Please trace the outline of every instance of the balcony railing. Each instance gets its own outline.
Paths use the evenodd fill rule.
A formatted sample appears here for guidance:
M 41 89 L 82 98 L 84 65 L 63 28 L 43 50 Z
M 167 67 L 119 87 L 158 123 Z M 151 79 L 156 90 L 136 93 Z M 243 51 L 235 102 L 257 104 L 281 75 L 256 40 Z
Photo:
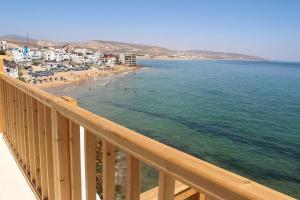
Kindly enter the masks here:
M 115 199 L 115 172 L 116 150 L 119 149 L 127 154 L 126 193 L 126 200 L 151 199 L 165 200 L 178 199 L 228 199 L 283 200 L 292 198 L 286 195 L 201 160 L 135 132 L 77 106 L 76 101 L 70 98 L 55 96 L 25 83 L 0 73 L 0 90 L 1 126 L 5 139 L 29 184 L 35 193 L 38 199 L 63 200 L 77 200 L 82 199 L 81 161 L 85 163 L 85 176 L 86 200 L 96 200 L 96 137 L 100 137 L 102 142 L 102 175 L 103 200 L 110 200 Z M 140 195 L 140 162 L 144 162 L 159 171 L 159 186 Z M 80 149 L 80 127 L 84 127 L 84 149 Z M 85 161 L 80 160 L 80 151 L 85 151 Z

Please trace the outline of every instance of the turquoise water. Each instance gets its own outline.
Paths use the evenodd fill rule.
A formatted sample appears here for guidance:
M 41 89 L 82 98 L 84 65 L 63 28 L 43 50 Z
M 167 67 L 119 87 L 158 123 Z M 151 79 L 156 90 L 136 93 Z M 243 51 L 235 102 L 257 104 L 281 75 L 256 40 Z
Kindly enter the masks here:
M 58 94 L 69 95 L 77 98 L 81 106 L 150 137 L 200 158 L 232 171 L 300 199 L 300 64 L 292 63 L 232 61 L 142 61 L 143 65 L 150 66 L 135 73 L 103 80 L 91 80 L 84 83 L 50 91 Z

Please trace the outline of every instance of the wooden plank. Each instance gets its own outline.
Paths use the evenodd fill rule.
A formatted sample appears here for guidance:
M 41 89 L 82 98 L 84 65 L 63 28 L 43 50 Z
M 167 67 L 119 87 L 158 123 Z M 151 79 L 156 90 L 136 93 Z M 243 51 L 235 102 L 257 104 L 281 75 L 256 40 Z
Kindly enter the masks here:
M 41 189 L 41 174 L 40 169 L 41 171 L 40 162 L 40 158 L 39 143 L 39 139 L 38 120 L 38 104 L 36 99 L 32 99 L 32 112 L 33 132 L 33 138 L 34 156 L 34 163 L 36 172 L 35 176 L 36 184 L 36 188 L 40 193 Z
M 102 172 L 103 176 L 103 198 L 109 200 L 113 200 L 115 197 L 115 167 L 116 151 L 116 147 L 109 143 L 104 140 L 102 140 L 102 150 L 103 170 Z
M 11 127 L 10 116 L 9 100 L 8 87 L 8 83 L 4 81 L 4 85 L 5 99 L 5 103 L 4 101 L 5 106 L 6 110 L 5 108 L 6 124 L 5 122 L 6 128 L 6 136 L 8 139 L 9 144 L 11 145 L 11 133 L 10 129 L 11 131 L 10 125 Z
M 32 100 L 32 96 L 31 98 L 28 94 L 26 97 L 27 106 L 27 110 L 28 130 L 29 151 L 29 156 L 30 162 L 29 160 L 30 166 L 30 171 L 31 181 L 35 183 L 36 175 L 36 168 L 34 160 L 35 156 L 34 146 L 33 131 L 33 119 L 32 114 L 33 116 Z
M 1 129 L 0 131 L 2 131 L 4 135 L 6 138 L 7 136 L 7 111 L 6 100 L 7 102 L 6 97 L 6 93 L 5 89 L 6 85 L 5 81 L 3 81 L 0 77 L 1 85 L 1 89 L 0 87 L 1 91 L 0 93 L 1 97 L 1 110 L 2 122 L 1 126 L 2 124 L 2 130 Z
M 9 100 L 8 87 L 8 83 L 4 81 L 4 83 L 5 101 L 4 100 L 5 108 L 6 108 L 4 114 L 5 112 L 6 124 L 5 122 L 6 128 L 6 137 L 9 139 L 7 140 L 10 145 L 11 145 L 11 140 L 10 123 L 11 123 L 10 121 L 9 110 L 10 112 L 9 104 Z
M 16 112 L 15 107 L 16 109 L 16 102 L 15 97 L 14 88 L 15 87 L 11 86 L 11 93 L 10 91 L 11 97 L 11 110 L 12 126 L 12 130 L 14 137 L 13 143 L 14 145 L 13 147 L 16 154 L 16 157 L 19 158 L 18 140 L 18 137 L 16 129 L 16 123 L 15 119 Z
M 52 118 L 53 128 L 52 132 L 54 137 L 52 141 L 53 143 L 53 154 L 54 168 L 54 172 L 55 180 L 54 178 L 55 188 L 55 200 L 71 200 L 70 183 L 70 164 L 69 141 L 69 120 L 59 113 L 54 110 L 52 112 Z
M 45 130 L 44 111 L 44 104 L 40 102 L 38 102 L 38 132 L 39 144 L 40 160 L 40 164 L 41 184 L 41 195 L 43 199 L 47 199 L 48 197 L 48 185 L 47 187 L 48 182 L 47 178 L 46 153 L 46 149 L 45 140 L 46 142 L 45 134 Z
M 4 82 L 1 78 L 0 81 L 0 132 L 4 133 L 6 132 L 4 126 L 4 86 L 3 84 Z M 0 68 L 0 74 L 2 73 Z
M 17 89 L 18 102 L 18 114 L 19 120 L 18 124 L 19 128 L 19 132 L 21 136 L 21 153 L 22 151 L 21 159 L 23 167 L 24 168 L 26 169 L 26 164 L 25 147 L 25 139 L 23 129 L 23 107 L 22 109 L 23 104 L 22 93 L 21 91 Z
M 89 200 L 95 200 L 96 198 L 96 136 L 91 132 L 89 132 L 86 128 L 85 131 L 84 136 L 85 146 L 85 161 L 86 189 L 86 199 Z M 108 200 L 110 199 L 108 199 L 104 197 L 104 199 Z
M 30 164 L 29 151 L 29 147 L 28 130 L 28 116 L 27 112 L 28 110 L 27 105 L 27 101 L 26 94 L 22 92 L 22 96 L 23 112 L 21 113 L 23 117 L 23 129 L 25 144 L 25 152 L 26 170 L 27 174 L 30 174 Z
M 185 190 L 184 190 L 177 194 L 175 194 L 174 199 L 175 200 L 184 200 L 189 198 L 189 200 L 200 200 L 199 195 L 199 194 L 196 190 L 189 187 Z
M 21 91 L 16 88 L 17 108 L 17 126 L 20 142 L 20 159 L 21 163 L 25 169 L 26 165 L 25 156 L 25 144 L 24 135 L 22 129 L 22 122 L 23 124 L 22 115 L 22 104 Z
M 18 121 L 19 117 L 18 118 L 19 114 L 19 105 L 17 92 L 17 88 L 14 87 L 13 89 L 14 101 L 14 123 L 15 127 L 16 135 L 17 150 L 18 158 L 21 164 L 22 157 L 22 153 L 21 136 L 19 130 L 19 119 Z
M 18 127 L 19 123 L 18 118 L 19 114 L 18 112 L 19 108 L 18 110 L 19 104 L 17 94 L 17 90 L 14 86 L 13 90 L 14 100 L 14 122 L 16 134 L 16 135 L 17 152 L 18 158 L 21 164 L 22 153 L 21 150 L 21 139 L 19 131 L 19 125 Z
M 134 157 L 130 155 L 127 155 L 127 165 L 126 184 L 126 200 L 139 200 L 140 198 L 140 161 Z
M 70 121 L 69 124 L 70 128 L 69 129 L 69 134 L 70 154 L 70 166 L 71 186 L 71 196 L 72 200 L 80 200 L 82 195 L 81 192 L 81 171 L 80 152 L 80 126 L 74 122 Z
M 174 199 L 175 200 L 182 200 L 187 198 L 197 193 L 197 191 L 193 189 L 192 189 L 188 186 L 178 181 L 175 181 Z M 140 200 L 157 200 L 158 198 L 158 187 L 156 187 L 144 192 L 140 195 Z
M 47 173 L 47 178 L 48 184 L 47 182 L 48 190 L 48 199 L 51 200 L 55 198 L 54 183 L 54 177 L 53 160 L 52 141 L 52 127 L 51 110 L 52 109 L 47 106 L 44 106 L 44 115 L 45 133 L 45 137 L 46 143 L 45 141 L 46 153 Z
M 160 171 L 159 176 L 159 181 L 158 196 L 158 200 L 173 200 L 174 196 L 175 183 L 175 179 L 172 177 L 166 174 L 162 171 Z

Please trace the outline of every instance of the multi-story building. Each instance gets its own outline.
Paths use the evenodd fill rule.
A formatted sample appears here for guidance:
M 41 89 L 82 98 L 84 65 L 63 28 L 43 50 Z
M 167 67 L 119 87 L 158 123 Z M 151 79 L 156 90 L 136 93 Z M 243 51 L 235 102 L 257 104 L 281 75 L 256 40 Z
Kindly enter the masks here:
M 76 63 L 81 64 L 85 62 L 85 60 L 84 56 L 80 53 L 76 54 L 71 54 L 70 58 L 72 59 L 70 60 Z
M 33 60 L 41 60 L 42 58 L 42 51 L 38 50 L 34 50 L 32 53 L 31 58 Z
M 86 54 L 88 50 L 84 48 L 77 48 L 72 51 L 75 53 L 80 53 L 84 55 Z
M 112 56 L 111 56 L 107 57 L 107 59 L 106 66 L 113 67 L 116 63 L 116 57 Z
M 43 52 L 43 59 L 48 62 L 50 61 L 54 61 L 56 58 L 55 59 L 55 54 L 54 50 L 50 49 Z
M 119 59 L 120 62 L 125 65 L 130 66 L 136 66 L 137 64 L 137 59 L 136 54 L 132 53 L 126 53 L 124 54 L 120 54 Z

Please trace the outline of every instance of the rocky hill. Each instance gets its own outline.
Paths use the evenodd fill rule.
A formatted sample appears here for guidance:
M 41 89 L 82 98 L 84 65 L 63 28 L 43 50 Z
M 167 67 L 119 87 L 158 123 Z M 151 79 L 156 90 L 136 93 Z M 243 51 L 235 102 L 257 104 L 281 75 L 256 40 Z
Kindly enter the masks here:
M 162 47 L 148 45 L 134 44 L 119 42 L 112 41 L 92 40 L 84 42 L 70 42 L 66 43 L 56 42 L 45 40 L 40 40 L 36 39 L 28 38 L 28 42 L 29 46 L 36 47 L 61 47 L 65 45 L 70 45 L 75 47 L 79 47 L 93 49 L 100 49 L 105 52 L 113 53 L 130 52 L 134 52 L 139 55 L 148 55 L 153 58 L 162 59 L 220 59 L 243 60 L 262 60 L 264 59 L 256 56 L 234 53 L 218 52 L 198 50 L 178 51 Z M 12 44 L 23 45 L 27 44 L 27 37 L 16 35 L 6 35 L 4 36 L 0 36 L 0 40 L 5 40 Z

